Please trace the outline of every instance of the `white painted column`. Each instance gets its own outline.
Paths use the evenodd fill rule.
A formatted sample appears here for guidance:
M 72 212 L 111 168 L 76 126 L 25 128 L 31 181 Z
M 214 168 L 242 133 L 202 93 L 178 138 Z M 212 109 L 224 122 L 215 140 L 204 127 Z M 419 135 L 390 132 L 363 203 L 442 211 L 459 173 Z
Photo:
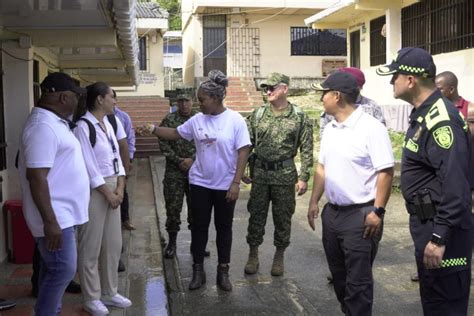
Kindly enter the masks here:
M 4 199 L 17 199 L 21 198 L 21 191 L 19 181 L 18 171 L 15 167 L 15 159 L 17 151 L 19 147 L 20 136 L 25 122 L 33 105 L 33 48 L 20 48 L 18 42 L 6 42 L 1 45 L 4 51 L 2 56 L 3 70 L 3 89 L 4 101 L 5 123 L 5 129 L 7 148 L 7 174 L 4 189 Z M 11 55 L 16 57 L 16 59 L 6 54 L 5 51 Z
M 386 62 L 389 63 L 394 59 L 398 51 L 401 47 L 401 32 L 402 34 L 401 25 L 401 7 L 391 7 L 386 10 Z

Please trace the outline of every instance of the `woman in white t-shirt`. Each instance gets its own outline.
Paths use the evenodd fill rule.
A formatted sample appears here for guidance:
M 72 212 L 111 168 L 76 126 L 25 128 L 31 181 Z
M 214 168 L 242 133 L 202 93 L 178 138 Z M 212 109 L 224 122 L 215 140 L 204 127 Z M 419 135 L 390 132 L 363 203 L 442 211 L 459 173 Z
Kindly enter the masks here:
M 232 225 L 235 203 L 239 195 L 239 186 L 245 167 L 251 143 L 245 121 L 240 114 L 224 107 L 223 102 L 225 97 L 228 80 L 223 73 L 217 70 L 209 71 L 208 79 L 201 84 L 198 90 L 197 95 L 202 113 L 197 114 L 176 129 L 155 126 L 150 124 L 139 130 L 143 133 L 147 130 L 158 137 L 171 140 L 183 138 L 189 141 L 194 140 L 196 147 L 196 159 L 189 169 L 189 176 L 192 218 L 193 218 L 192 233 L 193 277 L 189 286 L 190 290 L 199 289 L 206 281 L 206 277 L 203 267 L 204 253 L 208 239 L 208 232 L 212 211 L 214 207 L 214 221 L 217 233 L 216 242 L 218 251 L 217 286 L 223 290 L 232 291 L 232 285 L 229 280 L 229 268 L 232 238 Z

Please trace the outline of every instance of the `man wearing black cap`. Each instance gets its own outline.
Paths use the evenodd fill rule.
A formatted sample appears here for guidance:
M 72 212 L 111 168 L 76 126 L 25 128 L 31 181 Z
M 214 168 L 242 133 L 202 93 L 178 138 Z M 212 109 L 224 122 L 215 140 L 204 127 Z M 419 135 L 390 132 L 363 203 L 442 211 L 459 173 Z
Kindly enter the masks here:
M 390 64 L 377 69 L 378 75 L 393 75 L 391 81 L 394 97 L 401 99 L 413 105 L 414 109 L 410 116 L 410 125 L 406 134 L 402 156 L 401 187 L 410 219 L 410 230 L 415 247 L 415 256 L 419 276 L 421 301 L 425 315 L 467 315 L 471 277 L 471 263 L 472 251 L 470 242 L 472 233 L 471 212 L 470 170 L 469 163 L 470 149 L 468 128 L 454 105 L 437 90 L 434 82 L 436 67 L 430 54 L 421 48 L 408 47 L 400 50 L 396 59 Z
M 314 89 L 322 92 L 321 100 L 324 106 L 325 112 L 336 117 L 326 127 L 322 138 L 318 164 L 315 169 L 314 184 L 308 211 L 308 223 L 314 231 L 315 227 L 314 219 L 320 214 L 318 204 L 324 192 L 328 201 L 322 211 L 323 244 L 337 297 L 341 305 L 341 310 L 348 315 L 372 315 L 373 287 L 372 266 L 382 234 L 384 209 L 390 195 L 394 161 L 392 148 L 386 127 L 376 119 L 355 105 L 359 92 L 356 80 L 352 74 L 343 72 L 334 72 L 321 84 L 313 85 Z
M 76 273 L 77 253 L 74 227 L 88 221 L 89 181 L 80 145 L 71 130 L 73 124 L 66 118 L 71 116 L 77 106 L 79 95 L 86 91 L 77 86 L 72 78 L 63 73 L 54 73 L 47 76 L 41 84 L 42 94 L 37 106 L 33 109 L 27 120 L 22 134 L 19 155 L 19 169 L 23 198 L 23 211 L 28 227 L 35 238 L 41 259 L 38 297 L 35 307 L 35 315 L 55 315 L 60 312 L 62 297 L 67 286 Z

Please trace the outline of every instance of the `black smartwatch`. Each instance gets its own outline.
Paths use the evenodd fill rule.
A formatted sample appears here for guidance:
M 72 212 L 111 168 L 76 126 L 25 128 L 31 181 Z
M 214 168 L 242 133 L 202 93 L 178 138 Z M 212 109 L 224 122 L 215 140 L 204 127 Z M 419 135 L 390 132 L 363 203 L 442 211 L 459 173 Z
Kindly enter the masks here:
M 430 241 L 435 244 L 439 246 L 443 246 L 446 245 L 446 240 L 440 236 L 436 234 L 433 233 Z
M 380 218 L 382 218 L 386 211 L 384 207 L 378 207 L 376 208 L 375 208 L 373 212 Z

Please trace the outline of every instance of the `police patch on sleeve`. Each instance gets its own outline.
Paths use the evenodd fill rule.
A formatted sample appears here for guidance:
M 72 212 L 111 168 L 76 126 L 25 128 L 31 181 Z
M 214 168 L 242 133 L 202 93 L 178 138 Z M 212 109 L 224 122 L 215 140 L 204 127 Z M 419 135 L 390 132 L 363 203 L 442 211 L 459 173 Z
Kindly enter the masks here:
M 433 133 L 434 138 L 436 142 L 441 148 L 448 149 L 452 146 L 454 138 L 454 136 L 452 130 L 450 126 L 444 126 L 436 129 Z

